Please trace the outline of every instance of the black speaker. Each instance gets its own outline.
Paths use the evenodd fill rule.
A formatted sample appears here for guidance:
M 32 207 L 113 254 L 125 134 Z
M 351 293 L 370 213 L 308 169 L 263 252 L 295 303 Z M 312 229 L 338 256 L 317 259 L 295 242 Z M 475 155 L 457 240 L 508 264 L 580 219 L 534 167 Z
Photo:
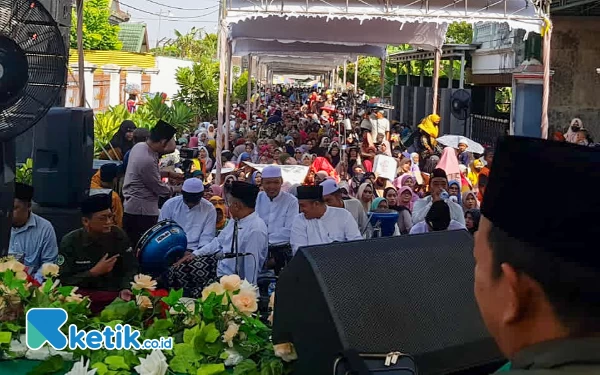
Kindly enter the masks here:
M 15 142 L 14 139 L 0 142 L 0 256 L 6 256 L 8 253 L 9 241 L 11 232 L 14 196 L 15 178 L 16 173 L 15 156 Z
M 293 342 L 299 358 L 294 369 L 296 374 L 331 374 L 336 359 L 340 352 L 351 349 L 366 354 L 408 353 L 415 357 L 420 375 L 492 373 L 505 362 L 499 350 L 483 324 L 473 293 L 473 239 L 466 231 L 449 231 L 410 236 L 390 237 L 302 248 L 283 271 L 278 282 L 274 312 L 273 343 Z
M 34 132 L 34 168 L 33 173 L 34 201 L 42 206 L 61 207 L 77 207 L 83 198 L 85 190 L 89 189 L 94 151 L 93 110 L 86 108 L 75 108 L 55 107 L 50 109 L 48 113 L 36 126 Z
M 81 220 L 82 216 L 79 208 L 44 207 L 34 202 L 32 205 L 32 212 L 49 221 L 54 228 L 58 245 L 60 245 L 61 241 L 64 236 L 72 231 L 82 227 L 82 222 Z

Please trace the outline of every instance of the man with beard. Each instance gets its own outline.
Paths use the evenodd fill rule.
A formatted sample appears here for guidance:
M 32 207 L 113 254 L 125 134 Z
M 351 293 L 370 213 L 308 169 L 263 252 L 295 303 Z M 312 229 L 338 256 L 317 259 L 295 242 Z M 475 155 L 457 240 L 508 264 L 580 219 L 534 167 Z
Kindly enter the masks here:
M 131 295 L 128 288 L 134 276 L 138 271 L 138 263 L 127 236 L 123 230 L 114 225 L 113 216 L 111 209 L 112 200 L 110 194 L 97 194 L 87 197 L 81 204 L 82 223 L 83 227 L 67 234 L 61 241 L 57 263 L 61 268 L 60 276 L 64 285 L 78 286 L 80 293 L 91 297 L 92 303 L 92 311 L 99 310 L 119 295 L 124 299 L 129 299 Z
M 475 235 L 474 254 L 476 264 L 474 272 L 474 292 L 483 320 L 502 352 L 511 362 L 507 374 L 558 375 L 583 375 L 600 373 L 600 273 L 600 256 L 596 239 L 600 196 L 584 194 L 574 195 L 569 203 L 554 215 L 549 215 L 549 205 L 556 197 L 556 192 L 551 189 L 539 189 L 535 195 L 524 195 L 514 181 L 525 179 L 529 181 L 545 181 L 549 175 L 563 176 L 595 186 L 600 182 L 600 151 L 567 143 L 520 137 L 505 137 L 497 143 L 494 167 L 491 171 L 481 210 L 482 215 L 478 231 Z M 536 167 L 523 169 L 523 159 Z M 523 207 L 527 207 L 527 215 L 515 214 Z

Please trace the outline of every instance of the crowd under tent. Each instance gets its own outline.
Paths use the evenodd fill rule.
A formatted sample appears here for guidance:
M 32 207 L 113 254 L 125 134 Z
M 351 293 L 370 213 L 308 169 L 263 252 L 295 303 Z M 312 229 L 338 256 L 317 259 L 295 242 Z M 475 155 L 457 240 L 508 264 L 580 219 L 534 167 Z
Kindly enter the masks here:
M 263 62 L 272 76 L 273 68 L 298 73 L 311 73 L 319 71 L 318 66 L 328 70 L 331 66 L 298 63 L 302 57 L 327 52 L 332 55 L 340 55 L 343 59 L 348 56 L 351 49 L 364 49 L 360 54 L 385 56 L 385 45 L 409 44 L 414 47 L 434 53 L 434 85 L 433 89 L 434 113 L 436 110 L 440 59 L 448 25 L 453 22 L 464 21 L 473 24 L 484 22 L 506 23 L 511 27 L 545 34 L 544 43 L 544 88 L 542 122 L 542 134 L 547 137 L 547 105 L 549 93 L 549 53 L 551 25 L 544 11 L 531 0 L 399 0 L 394 2 L 369 0 L 283 0 L 277 3 L 266 0 L 223 0 L 219 27 L 221 70 L 219 90 L 219 132 L 223 133 L 224 108 L 229 111 L 229 89 L 225 98 L 225 88 L 230 86 L 231 58 L 234 54 L 238 56 L 255 56 L 260 60 L 262 55 L 280 56 Z M 220 166 L 221 137 L 217 139 L 217 166 Z M 382 59 L 382 71 L 385 66 L 385 59 Z

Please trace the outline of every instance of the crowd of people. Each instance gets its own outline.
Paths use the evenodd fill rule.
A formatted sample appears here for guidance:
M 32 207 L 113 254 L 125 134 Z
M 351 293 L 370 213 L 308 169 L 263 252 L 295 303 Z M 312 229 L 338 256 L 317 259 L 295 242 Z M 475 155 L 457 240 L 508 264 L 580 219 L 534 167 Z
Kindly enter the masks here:
M 198 297 L 202 287 L 219 276 L 237 274 L 255 284 L 262 275 L 273 276 L 301 247 L 363 239 L 382 234 L 373 218 L 376 213 L 394 213 L 394 231 L 389 236 L 406 236 L 435 231 L 464 230 L 475 236 L 475 295 L 486 324 L 504 353 L 513 360 L 513 368 L 561 368 L 583 363 L 571 373 L 592 373 L 597 363 L 598 301 L 598 258 L 592 244 L 599 199 L 593 195 L 577 197 L 557 215 L 545 214 L 555 193 L 541 189 L 538 196 L 524 196 L 513 182 L 525 175 L 534 182 L 552 175 L 568 176 L 593 184 L 598 181 L 598 152 L 586 147 L 592 144 L 579 119 L 574 120 L 565 135 L 555 133 L 553 138 L 563 143 L 514 138 L 502 140 L 498 160 L 494 162 L 495 150 L 488 147 L 482 155 L 472 153 L 467 138 L 459 138 L 456 149 L 438 144 L 440 116 L 430 114 L 414 129 L 387 119 L 381 108 L 360 108 L 354 117 L 339 109 L 339 94 L 283 87 L 256 91 L 250 112 L 240 105 L 233 106 L 228 139 L 223 139 L 222 175 L 215 173 L 218 130 L 215 124 L 203 123 L 191 131 L 178 134 L 174 127 L 161 120 L 149 131 L 124 121 L 107 150 L 121 163 L 105 163 L 90 180 L 90 190 L 81 205 L 82 225 L 58 241 L 51 223 L 31 211 L 33 187 L 17 183 L 9 252 L 25 264 L 31 276 L 41 281 L 40 269 L 43 263 L 58 263 L 63 284 L 78 286 L 81 294 L 92 296 L 92 311 L 98 311 L 117 296 L 127 300 L 133 296 L 128 289 L 131 277 L 139 271 L 140 240 L 148 230 L 164 220 L 172 220 L 186 232 L 187 250 L 158 277 L 163 287 L 183 287 L 187 296 Z M 286 169 L 303 165 L 302 183 L 292 184 L 284 178 Z M 522 167 L 525 159 L 535 160 L 535 168 Z

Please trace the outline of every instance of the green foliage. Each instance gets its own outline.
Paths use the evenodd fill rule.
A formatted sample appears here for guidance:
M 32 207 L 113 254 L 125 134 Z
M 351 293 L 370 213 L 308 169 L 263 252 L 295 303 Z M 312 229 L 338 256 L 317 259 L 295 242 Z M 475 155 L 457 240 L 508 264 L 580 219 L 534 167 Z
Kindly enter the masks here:
M 18 182 L 23 183 L 28 185 L 32 185 L 33 165 L 33 159 L 29 158 L 28 158 L 25 163 L 16 170 L 16 182 Z
M 196 61 L 202 57 L 216 58 L 217 48 L 217 35 L 215 34 L 203 33 L 203 30 L 193 27 L 187 33 L 183 34 L 177 30 L 174 31 L 176 39 L 167 41 L 162 46 L 152 49 L 151 52 L 158 56 L 168 56 L 188 59 Z
M 247 102 L 247 90 L 248 76 L 248 72 L 246 69 L 235 81 L 233 84 L 233 99 L 243 103 Z M 252 82 L 253 87 L 255 87 L 255 80 L 253 77 Z
M 196 116 L 193 110 L 187 105 L 180 101 L 172 101 L 171 107 L 164 103 L 160 94 L 153 97 L 148 99 L 143 105 L 139 105 L 134 113 L 129 113 L 124 105 L 118 105 L 110 108 L 106 111 L 95 115 L 94 131 L 95 145 L 95 155 L 99 155 L 110 141 L 119 128 L 120 124 L 125 120 L 130 120 L 134 122 L 137 127 L 151 129 L 160 118 L 174 126 L 178 131 L 182 131 L 190 125 L 194 123 Z
M 85 0 L 83 12 L 83 48 L 86 50 L 120 50 L 123 44 L 118 40 L 119 26 L 110 24 L 109 19 L 110 15 L 109 0 Z M 72 16 L 72 22 L 74 26 L 70 32 L 70 44 L 71 48 L 77 48 L 77 38 L 76 33 L 77 15 L 74 8 Z
M 464 22 L 454 22 L 449 25 L 446 36 L 446 44 L 469 44 L 472 42 L 473 34 L 472 24 L 462 21 Z
M 207 57 L 203 57 L 191 67 L 179 68 L 176 73 L 176 81 L 181 90 L 176 94 L 175 98 L 184 103 L 198 116 L 196 123 L 201 119 L 205 121 L 211 121 L 216 118 L 218 105 L 219 63 Z
M 55 373 L 63 369 L 65 362 L 63 358 L 59 355 L 54 355 L 42 362 L 30 371 L 27 375 L 45 375 Z

